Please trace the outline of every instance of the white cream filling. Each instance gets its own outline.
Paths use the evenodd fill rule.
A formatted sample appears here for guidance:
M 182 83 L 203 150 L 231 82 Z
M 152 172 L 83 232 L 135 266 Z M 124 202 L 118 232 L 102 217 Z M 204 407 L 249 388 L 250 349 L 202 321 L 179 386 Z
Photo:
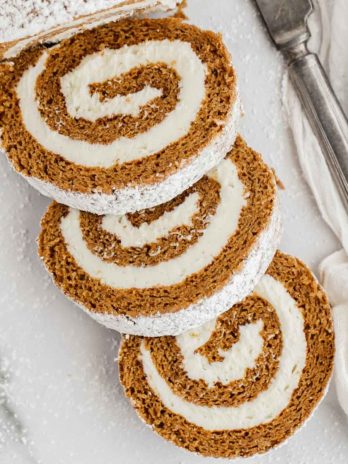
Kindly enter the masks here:
M 256 358 L 262 353 L 263 345 L 263 339 L 260 333 L 263 327 L 263 321 L 259 320 L 253 323 L 249 323 L 240 327 L 240 337 L 237 343 L 233 344 L 230 349 L 226 350 L 218 349 L 218 354 L 224 358 L 223 361 L 209 363 L 208 359 L 195 351 L 209 340 L 215 328 L 216 320 L 208 322 L 198 329 L 186 332 L 176 337 L 176 342 L 183 356 L 183 366 L 187 373 L 188 377 L 194 380 L 204 380 L 211 389 L 218 381 L 225 385 L 233 381 L 244 377 L 246 369 L 255 367 Z
M 201 270 L 212 262 L 226 244 L 237 228 L 239 216 L 242 208 L 246 203 L 244 196 L 244 187 L 239 178 L 234 164 L 228 159 L 222 161 L 216 169 L 210 174 L 220 182 L 220 200 L 215 213 L 211 218 L 201 237 L 181 255 L 175 258 L 152 266 L 140 267 L 130 265 L 122 266 L 104 261 L 90 251 L 85 243 L 80 226 L 80 211 L 71 209 L 68 214 L 61 220 L 61 230 L 69 252 L 81 268 L 92 277 L 100 279 L 102 283 L 115 288 L 146 288 L 158 285 L 169 286 L 180 282 L 189 276 Z
M 137 59 L 137 55 L 142 52 L 143 44 L 141 46 L 137 45 L 133 52 L 129 50 L 131 47 L 126 46 L 121 48 L 115 56 L 115 50 L 109 49 L 85 57 L 77 67 L 60 78 L 61 89 L 64 96 L 68 112 L 72 118 L 83 118 L 91 121 L 95 121 L 99 118 L 116 115 L 127 115 L 138 116 L 141 106 L 148 103 L 155 98 L 162 95 L 162 91 L 156 88 L 146 86 L 140 91 L 126 95 L 118 95 L 111 99 L 101 101 L 100 97 L 97 93 L 91 94 L 90 89 L 90 85 L 97 82 L 104 82 L 121 75 L 136 66 L 134 63 Z M 134 59 L 129 59 L 130 55 Z
M 304 330 L 304 322 L 302 314 L 295 301 L 280 282 L 265 274 L 256 288 L 255 292 L 270 303 L 274 308 L 278 316 L 283 340 L 283 344 L 279 362 L 279 368 L 267 390 L 261 392 L 252 400 L 235 407 L 203 406 L 190 403 L 174 393 L 166 382 L 160 375 L 154 364 L 150 353 L 142 342 L 140 350 L 144 370 L 151 388 L 165 406 L 175 413 L 182 416 L 188 421 L 207 430 L 230 430 L 250 428 L 272 421 L 276 417 L 286 408 L 290 401 L 292 395 L 299 383 L 306 360 L 306 340 Z M 193 377 L 197 375 L 197 364 L 194 369 L 187 372 L 188 376 Z M 207 375 L 203 372 L 206 367 L 202 365 L 202 376 Z M 192 366 L 188 362 L 188 369 Z M 247 344 L 244 349 L 249 349 Z
M 126 215 L 119 216 L 111 215 L 104 215 L 102 221 L 102 228 L 108 232 L 116 236 L 121 241 L 121 245 L 125 247 L 141 247 L 148 243 L 155 243 L 160 237 L 165 237 L 173 230 L 181 225 L 192 226 L 192 218 L 198 211 L 198 204 L 199 196 L 197 192 L 193 192 L 185 198 L 185 200 L 173 210 L 166 212 L 160 217 L 150 223 L 143 223 L 138 227 L 133 226 Z
M 110 117 L 116 115 L 130 115 L 134 117 L 139 115 L 140 110 L 142 106 L 148 103 L 155 98 L 162 95 L 162 91 L 158 89 L 148 86 L 137 92 L 126 95 L 118 95 L 109 100 L 101 101 L 100 96 L 96 93 L 91 94 L 86 87 L 81 87 L 75 78 L 71 81 L 62 83 L 62 91 L 65 96 L 68 112 L 72 118 L 82 118 L 94 122 L 99 118 Z M 84 96 L 80 95 L 83 91 L 86 95 Z
M 84 114 L 93 119 L 104 113 L 108 116 L 122 111 L 121 102 L 125 100 L 118 97 L 110 101 L 98 102 L 95 111 L 93 107 L 98 95 L 85 97 L 89 90 L 89 84 L 93 82 L 102 82 L 122 75 L 135 67 L 158 63 L 164 63 L 176 70 L 181 79 L 177 105 L 161 122 L 144 133 L 140 133 L 131 138 L 121 137 L 109 144 L 95 144 L 85 141 L 72 139 L 51 129 L 42 117 L 38 107 L 35 88 L 38 77 L 44 71 L 49 54 L 45 51 L 36 64 L 25 71 L 18 84 L 17 91 L 23 122 L 28 132 L 46 149 L 63 157 L 69 161 L 83 166 L 108 168 L 118 162 L 122 163 L 149 156 L 163 149 L 187 133 L 199 110 L 205 95 L 205 73 L 206 67 L 195 53 L 189 43 L 178 40 L 172 41 L 166 39 L 162 41 L 149 41 L 136 45 L 122 47 L 116 50 L 107 49 L 84 58 L 79 66 L 61 79 L 69 112 L 73 115 Z M 153 90 L 132 94 L 125 109 L 126 113 L 138 111 L 141 103 L 145 103 L 145 97 L 151 100 L 155 94 Z

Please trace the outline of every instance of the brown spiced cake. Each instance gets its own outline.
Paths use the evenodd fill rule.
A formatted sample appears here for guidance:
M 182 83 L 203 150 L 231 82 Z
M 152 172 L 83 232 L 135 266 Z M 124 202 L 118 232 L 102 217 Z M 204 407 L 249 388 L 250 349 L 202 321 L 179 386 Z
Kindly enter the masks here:
M 218 34 L 200 29 L 177 18 L 143 18 L 120 15 L 120 19 L 89 27 L 66 36 L 57 35 L 37 42 L 32 40 L 23 48 L 13 47 L 6 51 L 0 67 L 0 116 L 1 146 L 15 169 L 42 193 L 65 205 L 99 214 L 122 214 L 152 207 L 170 200 L 191 186 L 222 160 L 235 140 L 240 111 L 235 75 L 229 54 Z M 135 4 L 166 2 L 135 2 Z
M 325 393 L 333 366 L 334 350 L 334 337 L 330 306 L 325 293 L 307 267 L 297 259 L 279 252 L 251 295 L 216 319 L 176 337 L 148 338 L 129 336 L 123 338 L 119 355 L 120 380 L 138 415 L 162 437 L 187 450 L 207 456 L 231 458 L 250 456 L 267 451 L 283 442 L 305 423 Z
M 42 228 L 39 240 L 39 253 L 47 269 L 60 289 L 99 322 L 120 332 L 146 336 L 175 335 L 202 324 L 220 314 L 250 293 L 271 262 L 280 238 L 280 223 L 274 174 L 264 163 L 260 155 L 247 146 L 241 138 L 237 138 L 235 146 L 220 164 L 190 188 L 174 199 L 154 208 L 121 216 L 107 215 L 101 217 L 52 202 L 42 221 Z

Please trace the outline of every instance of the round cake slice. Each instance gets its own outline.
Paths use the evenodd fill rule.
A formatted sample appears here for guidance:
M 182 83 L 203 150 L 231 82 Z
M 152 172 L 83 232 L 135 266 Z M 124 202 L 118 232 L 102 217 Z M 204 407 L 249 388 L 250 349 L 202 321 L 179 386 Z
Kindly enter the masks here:
M 220 316 L 199 328 L 174 337 L 145 338 L 133 336 L 123 337 L 118 358 L 121 382 L 138 415 L 162 437 L 187 450 L 207 456 L 228 458 L 245 457 L 265 452 L 279 445 L 303 425 L 325 394 L 333 367 L 334 351 L 334 337 L 331 310 L 327 297 L 307 267 L 297 259 L 278 252 L 266 273 L 261 279 L 252 294 Z
M 124 19 L 86 30 L 56 44 L 37 44 L 23 50 L 10 60 L 1 64 L 0 75 L 0 121 L 1 145 L 15 169 L 43 194 L 71 207 L 98 214 L 123 214 L 149 208 L 168 201 L 182 193 L 222 160 L 235 140 L 241 110 L 230 56 L 219 35 L 185 23 L 177 18 L 156 19 Z
M 274 174 L 264 163 L 259 155 L 251 149 L 239 138 L 232 150 L 220 164 L 184 193 L 167 203 L 147 210 L 122 216 L 100 216 L 80 211 L 55 203 L 50 206 L 42 221 L 42 229 L 39 239 L 39 254 L 58 287 L 99 322 L 120 332 L 146 336 L 175 335 L 197 326 L 221 313 L 250 293 L 271 262 L 279 241 L 281 230 Z

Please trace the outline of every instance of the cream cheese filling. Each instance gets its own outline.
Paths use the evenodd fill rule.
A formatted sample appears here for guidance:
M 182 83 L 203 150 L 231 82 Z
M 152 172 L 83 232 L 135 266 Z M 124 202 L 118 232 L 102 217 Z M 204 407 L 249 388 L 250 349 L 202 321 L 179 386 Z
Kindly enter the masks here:
M 117 216 L 115 215 L 104 215 L 102 221 L 102 228 L 108 232 L 116 236 L 121 241 L 121 245 L 125 247 L 139 247 L 156 242 L 159 239 L 166 236 L 176 228 L 182 225 L 192 226 L 192 218 L 198 211 L 198 204 L 199 196 L 197 192 L 194 192 L 187 196 L 184 201 L 173 210 L 165 212 L 162 216 L 148 224 L 145 222 L 138 227 L 133 226 L 126 215 Z
M 218 354 L 223 357 L 223 361 L 209 362 L 206 357 L 196 352 L 198 348 L 207 343 L 215 329 L 216 320 L 208 322 L 198 329 L 189 331 L 176 337 L 176 342 L 183 356 L 183 365 L 188 377 L 194 380 L 204 380 L 210 389 L 218 382 L 226 385 L 233 381 L 244 377 L 246 369 L 255 367 L 258 356 L 262 353 L 263 345 L 263 339 L 260 333 L 263 328 L 263 321 L 259 320 L 255 322 L 246 324 L 240 327 L 240 337 L 237 343 L 233 344 L 230 349 L 226 350 L 219 349 Z
M 295 390 L 299 384 L 302 372 L 305 366 L 307 345 L 304 330 L 304 321 L 301 311 L 296 302 L 287 291 L 281 282 L 268 275 L 264 275 L 256 288 L 255 293 L 269 302 L 274 308 L 278 316 L 283 340 L 283 344 L 279 362 L 279 368 L 267 389 L 259 393 L 255 398 L 236 407 L 204 406 L 192 403 L 175 394 L 167 383 L 165 379 L 161 377 L 143 340 L 140 349 L 144 371 L 148 382 L 154 393 L 169 410 L 183 417 L 189 422 L 210 431 L 219 430 L 227 430 L 246 429 L 270 422 L 280 414 L 288 405 Z M 192 378 L 198 377 L 199 367 L 197 363 L 193 365 L 186 359 L 183 364 L 187 369 L 187 375 Z M 258 351 L 258 336 L 251 340 L 243 340 L 245 350 L 250 349 L 249 343 L 255 344 L 255 357 Z M 207 365 L 201 364 L 200 378 L 216 376 L 205 372 Z M 236 380 L 233 371 L 227 369 L 227 373 L 231 376 L 231 380 Z M 184 350 L 183 357 L 187 356 Z M 236 361 L 242 363 L 242 359 Z M 203 332 L 206 330 L 203 325 Z
M 92 277 L 100 280 L 103 284 L 116 288 L 147 288 L 159 285 L 167 286 L 182 282 L 186 278 L 208 266 L 220 252 L 237 229 L 238 222 L 242 207 L 246 204 L 244 186 L 238 177 L 237 170 L 231 160 L 227 159 L 222 161 L 219 165 L 210 175 L 220 183 L 220 200 L 214 214 L 196 243 L 186 249 L 184 253 L 170 260 L 144 267 L 139 267 L 132 265 L 121 266 L 114 263 L 103 261 L 99 256 L 92 254 L 83 238 L 80 223 L 80 214 L 78 210 L 70 209 L 68 214 L 62 218 L 60 225 L 63 236 L 69 252 L 81 268 Z M 156 224 L 161 228 L 161 219 Z M 168 214 L 175 216 L 175 210 Z M 162 221 L 169 220 L 166 215 Z M 143 232 L 139 230 L 139 237 Z M 187 220 L 187 216 L 182 218 Z
M 141 106 L 159 95 L 157 89 L 148 88 L 129 96 L 128 104 L 124 105 L 126 98 L 118 96 L 109 101 L 97 101 L 99 95 L 89 96 L 89 85 L 93 82 L 104 82 L 109 79 L 118 77 L 136 67 L 159 63 L 167 64 L 177 72 L 181 79 L 177 105 L 160 123 L 151 127 L 148 131 L 138 134 L 131 138 L 121 137 L 108 144 L 99 144 L 70 138 L 50 128 L 40 113 L 35 91 L 37 79 L 45 69 L 50 52 L 44 52 L 36 64 L 25 71 L 17 86 L 17 93 L 23 122 L 27 130 L 45 149 L 63 157 L 70 162 L 89 167 L 101 167 L 108 168 L 117 163 L 122 163 L 146 157 L 163 149 L 188 133 L 191 124 L 195 119 L 205 96 L 205 84 L 206 66 L 195 53 L 189 43 L 178 40 L 172 41 L 165 39 L 161 41 L 152 40 L 130 46 L 126 45 L 118 49 L 107 49 L 85 57 L 75 69 L 61 78 L 62 87 L 68 111 L 72 117 L 86 117 L 92 120 L 103 115 L 124 114 L 136 114 Z

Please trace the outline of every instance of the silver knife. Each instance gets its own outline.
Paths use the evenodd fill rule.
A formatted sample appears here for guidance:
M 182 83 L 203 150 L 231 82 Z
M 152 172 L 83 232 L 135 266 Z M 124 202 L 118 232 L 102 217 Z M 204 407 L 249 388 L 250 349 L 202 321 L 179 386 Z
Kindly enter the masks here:
M 265 22 L 269 32 L 278 49 L 282 51 L 288 63 L 288 69 L 291 80 L 299 96 L 312 127 L 318 138 L 328 166 L 343 203 L 348 213 L 348 122 L 335 94 L 329 82 L 325 72 L 316 54 L 310 53 L 306 45 L 311 34 L 306 23 L 313 10 L 312 0 L 255 0 Z

